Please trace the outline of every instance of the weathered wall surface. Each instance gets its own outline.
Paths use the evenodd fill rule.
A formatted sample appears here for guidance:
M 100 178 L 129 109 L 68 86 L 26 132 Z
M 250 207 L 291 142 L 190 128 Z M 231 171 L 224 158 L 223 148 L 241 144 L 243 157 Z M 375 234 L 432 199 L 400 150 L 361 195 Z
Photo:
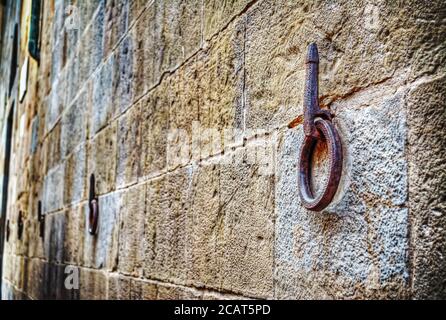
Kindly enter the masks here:
M 13 28 L 16 21 L 20 26 L 19 71 L 25 62 L 31 1 L 7 1 L 1 57 L 0 99 L 2 132 L 1 165 L 4 169 L 7 117 L 13 109 L 13 133 L 6 222 L 7 233 L 3 263 L 2 298 L 125 299 L 312 298 L 446 298 L 446 153 L 445 117 L 446 4 L 442 1 L 271 1 L 267 0 L 113 1 L 44 0 L 40 64 L 30 58 L 27 92 L 22 102 L 18 101 L 19 74 L 10 97 L 8 91 Z M 321 57 L 320 91 L 322 104 L 333 111 L 343 145 L 345 171 L 334 203 L 322 213 L 309 212 L 301 206 L 297 188 L 297 157 L 303 138 L 302 125 L 289 130 L 288 123 L 302 114 L 305 51 L 309 42 L 317 42 Z M 98 234 L 92 237 L 87 230 L 89 175 L 95 174 L 100 213 Z M 80 289 L 68 291 L 65 285 L 67 265 L 80 272 Z M 44 236 L 40 237 L 40 224 L 36 217 L 40 200 L 45 215 Z M 322 147 L 317 153 L 319 176 L 323 175 L 326 156 Z M 70 20 L 66 17 L 72 8 L 80 19 Z M 216 139 L 203 139 L 210 130 Z

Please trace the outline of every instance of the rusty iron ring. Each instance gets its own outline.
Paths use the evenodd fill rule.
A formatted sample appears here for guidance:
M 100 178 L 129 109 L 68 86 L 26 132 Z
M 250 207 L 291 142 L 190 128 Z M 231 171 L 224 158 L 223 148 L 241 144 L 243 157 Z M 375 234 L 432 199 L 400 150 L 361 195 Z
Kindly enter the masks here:
M 44 239 L 45 227 L 45 216 L 42 211 L 42 202 L 40 201 L 38 201 L 37 214 L 37 219 L 39 223 L 39 234 L 40 238 Z
M 299 168 L 299 191 L 302 202 L 305 208 L 312 211 L 321 211 L 329 205 L 335 196 L 340 180 L 342 172 L 342 164 L 343 160 L 342 151 L 342 147 L 340 139 L 336 129 L 330 121 L 319 119 L 315 120 L 315 126 L 318 132 L 317 136 L 306 136 L 301 149 Z M 317 143 L 319 139 L 325 139 L 327 145 L 329 157 L 329 175 L 320 194 L 314 197 L 310 182 L 311 176 L 311 159 Z
M 99 206 L 95 191 L 95 177 L 93 173 L 90 177 L 89 207 L 88 224 L 88 230 L 91 236 L 92 235 L 96 235 L 98 227 L 99 211 Z
M 320 108 L 319 101 L 319 85 L 318 81 L 319 65 L 319 55 L 317 45 L 313 43 L 309 45 L 305 61 L 306 67 L 306 71 L 304 103 L 304 128 L 305 138 L 301 149 L 299 165 L 299 192 L 303 206 L 309 210 L 316 211 L 321 211 L 329 205 L 335 196 L 342 173 L 342 163 L 343 159 L 341 142 L 336 129 L 332 123 L 332 115 L 329 110 L 324 110 Z M 324 138 L 327 143 L 329 154 L 329 176 L 325 183 L 321 193 L 317 196 L 314 196 L 311 186 L 311 160 L 317 141 Z
M 88 218 L 89 224 L 89 232 L 91 235 L 95 235 L 97 231 L 98 223 L 99 211 L 97 199 L 92 199 L 89 203 L 89 220 Z

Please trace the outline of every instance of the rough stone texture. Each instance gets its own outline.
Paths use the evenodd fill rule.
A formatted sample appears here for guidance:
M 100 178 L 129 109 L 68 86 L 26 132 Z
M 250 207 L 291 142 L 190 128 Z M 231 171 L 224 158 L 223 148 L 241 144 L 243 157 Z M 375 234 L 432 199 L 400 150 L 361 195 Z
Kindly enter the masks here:
M 220 207 L 220 170 L 219 165 L 211 165 L 201 166 L 195 169 L 192 184 L 193 191 L 190 201 L 190 211 L 188 219 L 190 226 L 189 235 L 190 239 L 190 246 L 188 249 L 188 255 L 191 259 L 188 263 L 188 278 L 198 286 L 207 286 L 213 288 L 218 288 L 220 284 L 219 265 L 218 260 L 219 256 L 217 250 L 217 239 L 220 233 L 219 224 L 222 218 L 222 213 Z M 203 252 L 207 253 L 205 256 Z
M 115 188 L 116 166 L 116 132 L 117 124 L 115 122 L 102 131 L 90 142 L 88 150 L 88 172 L 95 175 L 96 191 L 99 194 L 103 194 L 109 192 Z
M 80 272 L 80 285 L 81 283 L 79 297 L 82 300 L 97 300 L 106 299 L 107 295 L 107 276 L 102 272 L 89 269 L 81 269 Z
M 117 188 L 123 187 L 127 185 L 132 184 L 137 180 L 139 168 L 140 150 L 139 146 L 140 114 L 140 104 L 138 104 L 133 107 L 122 117 L 118 121 L 117 144 L 118 142 L 117 151 L 117 165 L 116 182 Z
M 276 199 L 277 203 L 276 246 L 277 297 L 323 298 L 404 297 L 409 287 L 408 244 L 409 221 L 407 203 L 407 168 L 405 154 L 406 141 L 405 118 L 403 112 L 403 93 L 397 93 L 393 96 L 381 98 L 379 102 L 373 103 L 373 93 L 369 92 L 338 107 L 336 120 L 342 136 L 344 151 L 344 166 L 343 179 L 334 202 L 324 213 L 315 213 L 302 209 L 297 188 L 298 175 L 296 155 L 303 138 L 303 130 L 288 131 L 281 137 L 277 163 L 277 178 Z M 355 105 L 365 97 L 371 100 L 370 105 L 357 109 Z
M 133 187 L 127 191 L 123 197 L 120 208 L 119 239 L 119 245 L 118 268 L 122 273 L 136 276 L 141 275 L 144 258 L 144 252 L 146 249 L 146 245 L 144 239 L 145 222 L 144 220 L 146 207 L 145 198 L 146 187 L 144 184 Z
M 169 127 L 169 133 L 167 137 L 167 155 L 166 153 L 167 168 L 171 170 L 189 163 L 194 152 L 191 147 L 194 136 L 193 130 L 194 124 L 200 120 L 200 106 L 201 94 L 199 82 L 200 74 L 196 65 L 195 57 L 180 70 L 171 78 L 170 92 Z
M 114 115 L 114 110 L 112 100 L 112 84 L 113 74 L 114 56 L 111 56 L 102 66 L 95 75 L 93 79 L 92 98 L 92 105 L 90 125 L 90 134 L 93 136 L 106 126 Z
M 243 129 L 243 96 L 244 74 L 243 70 L 244 60 L 244 19 L 240 19 L 242 20 L 232 24 L 223 32 L 218 40 L 211 42 L 208 49 L 198 55 L 199 62 L 200 92 L 199 112 L 200 116 L 200 124 L 205 132 L 201 132 L 200 157 L 205 158 L 220 153 L 225 146 L 225 141 L 223 133 L 224 129 Z M 221 143 L 213 143 L 206 139 L 208 135 L 210 139 L 216 136 L 221 138 Z M 216 131 L 217 135 L 206 133 L 207 129 Z
M 116 268 L 118 256 L 119 218 L 119 209 L 121 198 L 120 193 L 113 193 L 99 197 L 99 213 L 100 215 L 98 225 L 97 234 L 93 237 L 88 231 L 88 217 L 89 211 L 87 206 L 83 206 L 80 215 L 80 220 L 79 229 L 83 232 L 80 236 L 80 244 L 83 245 L 82 257 L 82 265 L 89 268 L 98 269 L 113 270 Z
M 167 133 L 169 126 L 169 84 L 165 82 L 148 94 L 141 102 L 141 120 L 140 137 L 141 141 L 140 146 L 141 150 L 140 161 L 140 176 L 144 177 L 155 173 L 164 169 L 166 165 Z
M 45 228 L 45 236 L 44 251 L 46 260 L 52 263 L 62 263 L 64 259 L 64 245 L 66 229 L 65 225 L 66 223 L 66 214 L 63 212 L 59 212 L 46 216 Z
M 7 119 L 12 119 L 9 185 L 0 184 L 7 192 L 6 215 L 1 217 L 9 229 L 3 252 L 1 286 L 4 299 L 284 299 L 445 298 L 446 261 L 445 180 L 445 109 L 446 7 L 444 1 L 371 1 L 173 0 L 144 1 L 140 0 L 81 1 L 56 1 L 45 9 L 42 17 L 40 62 L 29 57 L 27 91 L 23 100 L 19 101 L 20 71 L 28 54 L 28 26 L 20 26 L 17 77 L 10 83 L 14 23 L 29 20 L 30 2 L 8 1 L 0 6 L 2 30 L 0 56 L 0 177 L 5 175 Z M 303 137 L 302 124 L 288 129 L 289 122 L 302 116 L 306 46 L 316 41 L 320 54 L 320 103 L 331 110 L 342 141 L 344 158 L 342 179 L 333 203 L 321 213 L 309 212 L 302 207 L 297 190 L 298 156 Z M 324 141 L 319 142 L 313 155 L 312 186 L 319 192 L 328 170 L 328 155 Z M 99 226 L 96 236 L 88 233 L 90 175 L 95 176 L 95 189 L 99 204 Z M 80 289 L 67 289 L 68 271 L 79 272 Z M 37 221 L 40 201 L 45 222 Z
M 231 163 L 222 166 L 220 176 L 220 194 L 219 217 L 216 225 L 218 229 L 217 240 L 217 248 L 220 268 L 219 272 L 221 288 L 249 296 L 266 297 L 272 297 L 273 287 L 273 272 L 274 258 L 273 254 L 274 240 L 274 209 L 275 205 L 274 194 L 275 184 L 273 176 L 261 175 L 257 164 L 248 164 L 246 151 L 238 151 L 233 156 Z
M 444 76 L 422 81 L 411 88 L 408 98 L 408 120 L 411 130 L 408 137 L 409 143 L 409 190 L 410 194 L 411 226 L 414 264 L 413 277 L 416 298 L 444 298 L 446 293 L 445 276 L 446 265 L 445 254 L 446 247 L 445 220 L 446 213 L 445 202 L 445 188 L 446 184 L 445 163 L 445 150 L 446 143 L 443 126 L 446 117 L 445 110 L 445 103 L 446 99 L 444 89 L 446 77 Z
M 87 149 L 84 143 L 77 147 L 74 151 L 68 158 L 66 162 L 65 170 L 64 185 L 63 192 L 64 190 L 64 204 L 76 203 L 86 198 L 87 188 L 86 189 L 87 176 L 86 172 L 87 168 L 87 154 L 86 156 Z
M 204 37 L 207 41 L 213 36 L 215 36 L 221 30 L 233 19 L 247 8 L 249 3 L 255 3 L 255 1 L 244 0 L 226 1 L 223 2 L 214 0 L 205 0 L 204 3 Z
M 148 203 L 146 219 L 146 245 L 142 246 L 146 249 L 144 276 L 151 277 L 165 281 L 174 281 L 184 283 L 187 278 L 187 244 L 188 229 L 187 228 L 187 215 L 189 203 L 189 196 L 188 187 L 191 183 L 192 177 L 190 168 L 185 168 L 164 176 L 151 182 L 147 187 L 147 203 Z
M 155 1 L 153 5 L 155 6 L 154 39 L 155 54 L 154 58 L 155 78 L 159 80 L 162 77 L 163 73 L 177 68 L 182 62 L 199 49 L 201 42 L 201 0 L 188 0 L 179 2 L 174 0 L 167 0 L 165 1 Z
M 155 5 L 153 4 L 143 12 L 141 18 L 136 21 L 134 27 L 131 32 L 132 39 L 134 44 L 133 49 L 133 57 L 134 65 L 133 63 L 134 86 L 134 99 L 135 101 L 139 99 L 151 88 L 155 86 L 158 80 L 155 79 L 155 58 L 154 60 L 155 54 L 154 38 L 155 30 L 154 26 L 155 16 Z M 131 1 L 133 4 L 139 1 Z
M 107 55 L 112 51 L 118 42 L 127 30 L 128 26 L 128 7 L 129 1 L 127 0 L 122 1 L 116 0 L 106 2 L 105 12 L 104 29 L 104 50 Z
M 152 282 L 139 280 L 127 277 L 112 275 L 109 279 L 108 299 L 117 300 L 153 300 L 157 299 L 158 288 L 157 284 Z
M 60 141 L 61 135 L 61 125 L 59 124 L 54 127 L 54 128 L 48 135 L 43 144 L 43 150 L 44 154 L 43 165 L 44 166 L 43 173 L 47 173 L 50 169 L 54 168 L 60 162 L 61 156 L 61 145 Z
M 64 184 L 64 170 L 65 168 L 63 164 L 61 164 L 49 171 L 45 178 L 44 183 L 43 190 L 43 210 L 46 212 L 52 212 L 62 208 L 63 204 Z
M 86 113 L 87 109 L 87 104 L 89 93 L 88 91 L 83 91 L 78 98 L 64 114 L 62 117 L 61 128 L 61 141 L 60 139 L 62 157 L 64 158 L 68 156 L 74 149 L 77 146 L 86 139 L 88 127 L 86 124 L 87 122 L 85 118 Z
M 83 249 L 83 224 L 85 207 L 84 205 L 80 205 L 76 207 L 73 207 L 66 211 L 65 216 L 65 227 L 64 225 L 65 233 L 64 239 L 63 254 L 63 263 L 71 265 L 77 265 L 82 263 Z
M 131 37 L 127 36 L 120 44 L 116 52 L 113 74 L 112 89 L 112 97 L 114 106 L 117 113 L 122 113 L 126 111 L 128 107 L 130 107 L 133 97 L 133 48 L 133 42 Z

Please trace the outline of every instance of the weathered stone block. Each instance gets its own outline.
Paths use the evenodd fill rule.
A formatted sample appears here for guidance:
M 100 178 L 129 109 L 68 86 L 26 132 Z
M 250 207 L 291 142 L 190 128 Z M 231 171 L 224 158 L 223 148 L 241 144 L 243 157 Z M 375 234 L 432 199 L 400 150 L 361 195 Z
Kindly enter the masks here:
M 216 137 L 212 134 L 204 132 L 199 133 L 202 137 L 200 146 L 202 159 L 221 152 L 225 146 L 225 137 L 223 133 L 225 129 L 243 129 L 244 101 L 243 103 L 244 72 L 243 68 L 244 62 L 244 21 L 243 19 L 233 24 L 221 34 L 218 40 L 212 42 L 207 50 L 197 56 L 199 68 L 200 90 L 199 107 L 200 123 L 201 127 L 205 130 L 209 129 L 217 133 Z
M 10 217 L 14 222 L 16 231 L 14 237 L 11 238 L 11 241 L 15 242 L 15 247 L 14 254 L 25 257 L 29 255 L 29 245 L 32 240 L 32 236 L 29 231 L 32 225 L 32 220 L 29 213 L 29 206 L 27 194 L 23 194 L 23 196 L 15 205 L 14 215 L 10 215 Z
M 52 43 L 51 60 L 51 72 L 50 77 L 52 86 L 57 82 L 64 83 L 65 74 L 63 71 L 66 62 L 65 49 L 66 49 L 65 44 L 65 33 L 59 33 L 58 35 L 54 34 L 54 38 Z M 63 98 L 66 96 L 62 96 Z M 62 93 L 65 94 L 65 92 Z
M 175 69 L 190 56 L 198 50 L 201 44 L 201 1 L 197 0 L 191 0 L 179 2 L 174 0 L 168 0 L 166 1 L 158 1 L 154 3 L 155 7 L 155 36 L 154 40 L 155 50 L 155 78 L 159 80 L 165 72 Z
M 70 62 L 67 66 L 67 96 L 66 101 L 67 105 L 71 105 L 79 91 L 79 87 L 84 83 L 79 81 L 80 65 L 80 61 L 79 54 L 75 53 L 77 54 L 74 54 L 70 61 Z
M 120 44 L 119 48 L 115 52 L 115 56 L 112 89 L 112 97 L 115 109 L 118 114 L 125 112 L 131 104 L 133 100 L 133 39 L 128 35 Z
M 217 34 L 223 29 L 234 19 L 247 8 L 252 1 L 246 0 L 236 0 L 229 2 L 223 2 L 215 0 L 205 0 L 203 3 L 204 27 L 203 36 L 205 40 L 209 40 L 209 39 Z
M 102 300 L 106 299 L 107 295 L 107 285 L 108 281 L 107 277 L 103 272 L 94 270 L 81 268 L 80 271 L 80 291 L 79 298 L 82 300 Z
M 87 156 L 86 151 L 87 148 L 85 144 L 81 144 L 74 151 L 67 159 L 65 164 L 64 181 L 64 204 L 76 203 L 86 198 L 86 194 L 87 190 L 86 186 L 87 176 Z
M 52 22 L 52 30 L 51 37 L 52 35 L 53 44 L 55 44 L 62 33 L 64 26 L 64 10 L 65 8 L 64 1 L 60 1 L 54 4 Z
M 83 215 L 80 222 L 81 228 L 83 235 L 83 239 L 82 243 L 84 244 L 83 251 L 83 266 L 96 269 L 114 270 L 117 266 L 118 248 L 119 214 L 121 195 L 118 193 L 112 193 L 107 195 L 99 197 L 98 208 L 99 206 L 99 216 L 97 234 L 94 236 L 90 235 L 88 231 L 88 220 L 89 210 L 87 204 L 83 208 Z
M 42 278 L 41 279 L 42 286 L 40 288 L 40 299 L 55 300 L 79 300 L 79 291 L 75 289 L 69 291 L 65 286 L 65 281 L 67 274 L 65 273 L 67 265 L 43 262 L 42 266 L 39 267 L 43 269 L 39 272 Z
M 108 56 L 113 50 L 115 46 L 125 33 L 128 27 L 128 0 L 121 1 L 117 0 L 112 0 L 110 1 L 106 1 L 105 7 L 105 11 L 104 42 L 104 50 L 105 56 Z
M 44 141 L 43 148 L 42 153 L 43 151 L 43 164 L 44 170 L 43 174 L 46 174 L 49 170 L 53 168 L 60 163 L 61 159 L 61 125 L 59 122 L 50 133 L 49 133 Z
M 53 212 L 63 207 L 64 183 L 64 171 L 65 167 L 64 164 L 60 164 L 49 171 L 45 177 L 44 182 L 43 191 L 44 189 L 43 198 L 43 209 L 45 213 Z
M 140 158 L 140 149 L 139 145 L 140 141 L 140 119 L 141 115 L 140 110 L 140 103 L 134 106 L 118 120 L 118 126 L 117 137 L 118 141 L 117 150 L 117 165 L 116 182 L 117 188 L 124 187 L 137 181 Z
M 306 210 L 302 207 L 298 191 L 298 156 L 303 137 L 302 127 L 286 132 L 279 143 L 276 183 L 276 249 L 275 254 L 277 298 L 315 298 L 406 297 L 409 273 L 407 264 L 408 254 L 408 211 L 406 207 L 407 191 L 405 152 L 405 119 L 402 115 L 404 91 L 382 98 L 387 92 L 367 92 L 356 98 L 336 106 L 337 113 L 336 122 L 344 148 L 344 166 L 343 177 L 333 203 L 322 213 L 317 214 Z M 365 95 L 372 105 L 360 109 L 354 108 Z M 380 95 L 380 100 L 373 99 Z
M 81 37 L 79 45 L 79 56 L 78 54 L 79 60 L 79 89 L 81 89 L 84 83 L 86 83 L 90 76 L 91 66 L 91 60 L 89 55 L 84 53 L 90 53 L 91 39 L 91 33 L 87 32 Z
M 166 159 L 167 139 L 169 124 L 169 109 L 170 105 L 169 92 L 169 88 L 170 82 L 164 81 L 144 98 L 141 103 L 141 130 L 140 128 L 141 142 L 140 176 L 145 177 L 162 170 L 166 167 Z
M 299 3 L 289 2 L 290 8 L 280 2 L 265 1 L 255 4 L 247 14 L 246 39 L 246 107 L 248 111 L 246 121 L 247 127 L 255 129 L 268 129 L 277 125 L 283 121 L 291 120 L 298 115 L 302 113 L 300 108 L 303 92 L 303 76 L 304 66 L 303 61 L 305 54 L 305 42 L 297 43 L 296 35 L 303 20 L 302 13 L 293 12 L 293 7 L 300 7 Z
M 445 249 L 446 237 L 446 209 L 445 188 L 446 184 L 445 163 L 446 155 L 445 151 L 446 141 L 444 131 L 444 124 L 446 119 L 445 110 L 445 104 L 446 98 L 444 89 L 446 82 L 445 73 L 440 73 L 438 77 L 424 80 L 412 87 L 407 99 L 408 137 L 409 184 L 411 223 L 413 262 L 413 290 L 415 290 L 415 297 L 421 299 L 442 299 L 446 297 L 445 277 L 446 255 Z
M 153 2 L 143 13 L 134 26 L 131 31 L 131 35 L 133 44 L 133 75 L 134 89 L 133 100 L 135 101 L 140 99 L 144 93 L 158 84 L 159 79 L 155 79 L 155 70 L 154 66 L 155 58 L 155 28 L 154 24 L 155 12 L 155 5 Z M 136 3 L 140 1 L 135 0 L 130 3 Z
M 64 243 L 66 235 L 66 217 L 65 212 L 57 212 L 59 213 L 49 214 L 45 216 L 45 224 L 44 249 L 45 257 L 48 262 L 55 263 L 62 263 L 64 259 Z
M 144 232 L 145 232 L 146 192 L 146 186 L 143 184 L 125 190 L 122 195 L 123 199 L 120 208 L 120 219 L 118 269 L 125 274 L 140 276 L 141 274 L 144 261 L 144 252 L 149 249 L 145 241 Z
M 131 286 L 131 290 L 130 295 L 132 300 L 156 300 L 157 298 L 157 285 L 154 283 L 147 281 L 141 281 L 134 279 L 132 279 Z
M 208 164 L 196 168 L 193 173 L 192 192 L 190 199 L 190 208 L 187 221 L 188 225 L 188 243 L 187 254 L 188 280 L 192 282 L 196 287 L 205 286 L 211 288 L 219 288 L 221 278 L 220 271 L 219 257 L 217 247 L 217 240 L 221 234 L 221 228 L 224 217 L 224 214 L 220 205 L 220 166 L 217 164 Z
M 92 23 L 92 19 L 94 18 L 94 15 L 97 11 L 99 6 L 103 5 L 103 2 L 107 2 L 108 1 L 97 0 L 93 0 L 87 3 L 83 2 L 80 0 L 76 2 L 76 8 L 78 9 L 77 13 L 78 13 L 80 21 L 80 27 L 83 33 L 90 23 Z
M 63 262 L 67 264 L 74 265 L 80 265 L 83 261 L 82 257 L 83 255 L 84 228 L 85 224 L 84 222 L 85 216 L 86 206 L 81 204 L 81 205 L 74 207 L 70 208 L 66 211 L 65 224 L 64 228 L 65 232 L 63 248 Z
M 158 289 L 156 284 L 148 281 L 140 280 L 132 278 L 119 275 L 113 275 L 109 277 L 108 299 L 131 300 L 157 300 L 157 293 Z
M 108 290 L 107 299 L 110 300 L 130 300 L 131 298 L 131 278 L 124 277 L 119 275 L 111 275 L 108 279 Z
M 94 136 L 99 131 L 105 127 L 113 117 L 115 113 L 114 105 L 112 99 L 112 90 L 113 72 L 115 60 L 112 54 L 109 59 L 105 62 L 100 70 L 94 75 L 92 83 L 92 105 L 90 127 L 90 136 Z
M 187 254 L 187 212 L 189 204 L 189 189 L 191 185 L 192 175 L 191 168 L 185 168 L 151 181 L 147 185 L 147 202 L 151 205 L 147 207 L 146 224 L 146 264 L 144 270 L 144 276 L 164 280 L 175 280 L 185 282 L 187 277 L 187 261 L 189 258 Z
M 65 14 L 68 15 L 74 19 L 69 21 L 70 17 L 65 20 L 67 25 L 69 25 L 69 28 L 65 27 L 66 49 L 67 60 L 72 60 L 74 56 L 75 56 L 77 52 L 80 34 L 80 28 L 76 28 L 76 22 L 79 20 L 73 15 L 76 15 L 76 12 L 74 12 L 73 8 L 66 8 Z
M 129 26 L 133 24 L 140 15 L 141 13 L 145 8 L 148 3 L 144 0 L 128 0 L 129 4 L 128 5 L 129 7 L 128 12 L 129 10 L 128 17 L 128 24 Z M 154 6 L 152 5 L 154 4 L 149 2 L 149 6 Z M 140 18 L 143 19 L 145 18 Z
M 221 289 L 242 293 L 249 296 L 262 297 L 270 297 L 273 289 L 273 272 L 274 260 L 273 253 L 275 209 L 274 193 L 275 185 L 273 176 L 261 175 L 257 163 L 252 164 L 247 162 L 246 150 L 240 149 L 233 154 L 228 156 L 232 157 L 232 161 L 222 166 L 220 176 L 220 202 L 216 236 L 220 273 Z
M 30 192 L 29 201 L 29 220 L 28 229 L 27 233 L 29 238 L 28 248 L 28 252 L 27 256 L 31 258 L 44 258 L 44 249 L 43 251 L 44 244 L 44 240 L 40 237 L 41 231 L 41 224 L 38 220 L 38 201 L 40 201 L 40 196 L 37 192 Z M 36 189 L 41 193 L 42 188 L 40 184 L 36 184 Z M 45 230 L 43 225 L 43 232 L 43 236 Z
M 51 92 L 46 101 L 47 103 L 47 110 L 45 120 L 46 133 L 50 132 L 53 128 L 57 122 L 61 115 L 64 109 L 66 101 L 65 98 L 67 92 L 65 88 L 66 83 L 62 74 L 59 80 L 55 81 L 52 86 Z
M 33 281 L 29 281 L 27 285 L 27 292 L 29 296 L 33 299 L 45 299 L 42 293 L 42 288 L 46 285 L 43 283 L 44 277 L 44 262 L 38 259 L 30 259 L 28 267 L 29 273 L 29 280 L 33 278 Z
M 200 132 L 193 132 L 194 124 L 198 124 L 200 119 L 199 108 L 199 102 L 201 98 L 201 92 L 199 84 L 199 74 L 196 66 L 197 60 L 193 57 L 192 60 L 186 64 L 172 76 L 170 88 L 169 117 L 170 121 L 167 139 L 167 166 L 169 170 L 188 164 L 192 158 L 193 151 L 198 151 L 198 156 L 201 150 L 192 150 L 196 145 L 192 145 L 193 139 L 200 139 Z
M 95 0 L 96 3 L 90 3 L 89 6 L 93 9 L 98 8 L 91 22 L 89 33 L 90 34 L 89 41 L 89 58 L 91 59 L 90 64 L 90 74 L 94 71 L 102 60 L 103 56 L 103 37 L 104 31 L 105 1 Z
M 78 145 L 86 141 L 88 125 L 87 124 L 86 117 L 90 91 L 87 85 L 87 89 L 80 94 L 78 98 L 69 108 L 64 114 L 62 118 L 61 129 L 61 151 L 63 158 L 67 157 Z
M 202 294 L 198 291 L 185 287 L 181 287 L 172 285 L 164 285 L 160 284 L 157 286 L 158 290 L 157 299 L 162 300 L 202 300 Z
M 90 143 L 88 150 L 88 175 L 93 174 L 95 175 L 96 189 L 97 194 L 104 194 L 113 190 L 115 186 L 116 164 L 116 154 L 117 150 L 116 139 L 116 122 L 114 122 L 98 134 Z

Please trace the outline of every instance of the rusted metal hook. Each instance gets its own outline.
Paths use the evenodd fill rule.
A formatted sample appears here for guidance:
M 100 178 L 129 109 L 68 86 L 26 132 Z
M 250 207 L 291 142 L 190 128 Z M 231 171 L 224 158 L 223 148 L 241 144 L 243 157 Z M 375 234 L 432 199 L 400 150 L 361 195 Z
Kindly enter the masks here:
M 95 235 L 97 232 L 99 215 L 99 211 L 98 200 L 95 193 L 95 176 L 92 174 L 90 177 L 90 182 L 89 203 L 88 228 L 90 235 Z
M 332 116 L 329 111 L 320 109 L 319 102 L 318 74 L 319 60 L 317 45 L 313 43 L 309 45 L 306 60 L 306 83 L 304 101 L 304 128 L 305 138 L 301 149 L 299 167 L 299 191 L 302 202 L 305 208 L 312 211 L 321 211 L 327 207 L 331 202 L 336 193 L 342 173 L 342 165 L 343 159 L 341 142 L 337 131 L 332 122 Z M 315 196 L 311 188 L 311 161 L 314 150 L 318 140 L 323 139 L 327 142 L 329 161 L 329 175 L 320 194 Z
M 42 211 L 42 202 L 40 201 L 38 201 L 37 210 L 37 219 L 39 223 L 39 234 L 40 238 L 44 239 L 45 227 L 45 216 Z

